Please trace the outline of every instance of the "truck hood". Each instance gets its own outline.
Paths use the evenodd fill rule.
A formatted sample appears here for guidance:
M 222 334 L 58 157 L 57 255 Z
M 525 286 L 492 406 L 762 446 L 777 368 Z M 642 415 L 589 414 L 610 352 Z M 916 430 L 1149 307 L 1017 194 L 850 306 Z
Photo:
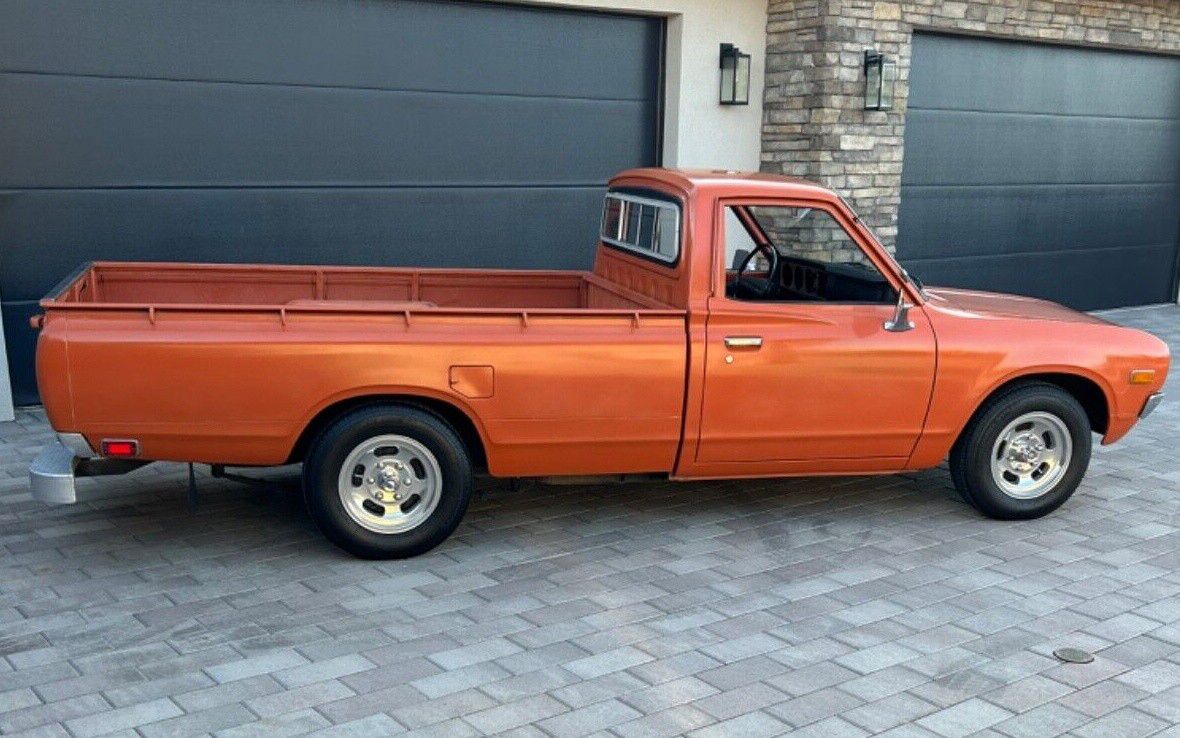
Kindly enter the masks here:
M 932 307 L 954 311 L 969 317 L 988 318 L 1017 318 L 1072 322 L 1109 324 L 1110 322 L 1049 301 L 1026 297 L 997 293 L 950 288 L 932 287 L 924 289 Z

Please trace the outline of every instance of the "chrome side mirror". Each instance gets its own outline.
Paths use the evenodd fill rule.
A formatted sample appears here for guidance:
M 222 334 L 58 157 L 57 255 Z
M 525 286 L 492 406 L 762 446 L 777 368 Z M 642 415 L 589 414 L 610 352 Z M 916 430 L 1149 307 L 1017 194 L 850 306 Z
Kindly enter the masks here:
M 886 331 L 893 332 L 903 332 L 911 330 L 915 327 L 913 322 L 909 320 L 908 315 L 911 306 L 906 304 L 904 290 L 898 289 L 898 298 L 893 316 L 884 322 L 883 326 Z

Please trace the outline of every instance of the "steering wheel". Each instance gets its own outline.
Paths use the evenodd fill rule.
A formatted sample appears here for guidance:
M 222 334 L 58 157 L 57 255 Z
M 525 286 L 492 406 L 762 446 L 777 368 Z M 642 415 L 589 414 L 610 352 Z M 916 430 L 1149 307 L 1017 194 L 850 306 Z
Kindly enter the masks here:
M 768 243 L 763 243 L 755 246 L 745 257 L 739 266 L 734 280 L 733 289 L 734 296 L 749 299 L 763 299 L 770 295 L 774 288 L 773 276 L 777 274 L 780 256 L 776 249 Z M 764 251 L 770 264 L 766 278 L 744 277 L 743 273 L 748 269 L 755 255 Z

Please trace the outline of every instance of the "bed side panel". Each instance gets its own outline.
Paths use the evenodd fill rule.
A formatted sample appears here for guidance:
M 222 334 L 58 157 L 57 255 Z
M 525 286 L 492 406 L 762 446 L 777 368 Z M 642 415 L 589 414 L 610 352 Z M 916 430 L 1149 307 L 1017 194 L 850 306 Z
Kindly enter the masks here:
M 486 442 L 491 472 L 502 475 L 582 474 L 671 470 L 679 438 L 684 372 L 685 332 L 682 314 L 477 315 L 457 313 L 367 314 L 263 311 L 259 312 L 144 311 L 93 311 L 71 321 L 70 362 L 74 369 L 74 405 L 77 427 L 93 444 L 105 437 L 138 438 L 146 458 L 243 464 L 282 464 L 306 424 L 323 408 L 351 396 L 416 394 L 448 400 L 472 417 Z M 452 367 L 492 367 L 492 396 L 465 397 L 451 385 Z

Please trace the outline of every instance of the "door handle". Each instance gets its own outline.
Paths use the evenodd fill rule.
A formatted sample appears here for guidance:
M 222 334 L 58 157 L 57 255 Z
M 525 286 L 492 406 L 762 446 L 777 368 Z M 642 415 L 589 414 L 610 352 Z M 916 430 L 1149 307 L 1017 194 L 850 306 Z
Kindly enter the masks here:
M 758 348 L 762 346 L 763 340 L 761 336 L 729 336 L 724 339 L 725 346 L 728 348 Z

